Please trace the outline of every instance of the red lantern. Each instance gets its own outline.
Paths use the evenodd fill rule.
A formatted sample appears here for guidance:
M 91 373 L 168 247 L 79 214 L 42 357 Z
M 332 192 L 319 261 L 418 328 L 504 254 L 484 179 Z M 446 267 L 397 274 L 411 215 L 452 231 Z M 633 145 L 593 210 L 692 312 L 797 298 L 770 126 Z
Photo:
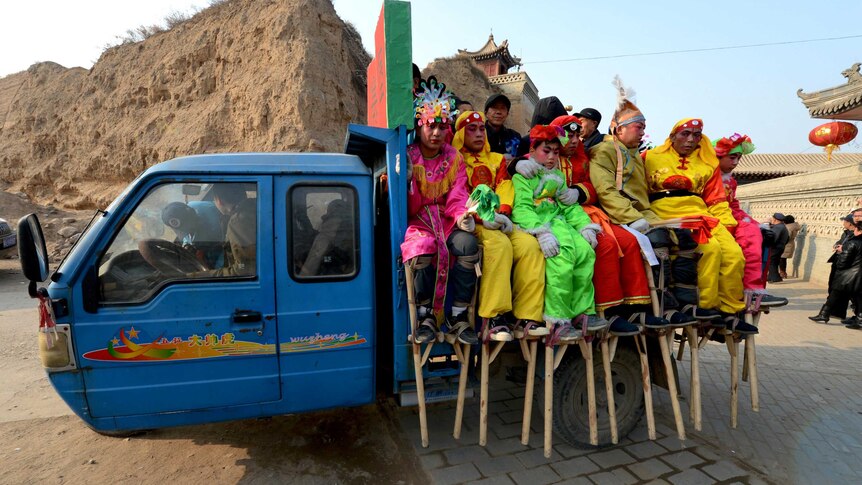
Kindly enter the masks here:
M 832 151 L 839 148 L 840 145 L 850 142 L 857 136 L 858 131 L 855 125 L 851 123 L 840 121 L 834 121 L 815 127 L 809 134 L 809 141 L 813 144 L 819 146 L 824 147 L 830 161 Z

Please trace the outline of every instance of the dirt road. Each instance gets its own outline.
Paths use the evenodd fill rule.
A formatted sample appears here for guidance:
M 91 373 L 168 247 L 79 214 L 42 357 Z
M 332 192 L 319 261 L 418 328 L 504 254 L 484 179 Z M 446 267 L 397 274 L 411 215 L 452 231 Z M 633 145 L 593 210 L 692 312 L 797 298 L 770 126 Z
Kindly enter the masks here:
M 35 334 L 37 319 L 35 302 L 27 297 L 25 285 L 16 260 L 0 260 L 0 445 L 0 483 L 106 483 L 111 482 L 160 483 L 170 481 L 190 483 L 288 483 L 302 484 L 335 483 L 424 483 L 428 481 L 410 445 L 400 433 L 388 401 L 363 407 L 293 416 L 156 430 L 130 438 L 114 438 L 102 436 L 90 430 L 69 409 L 50 386 L 39 361 Z

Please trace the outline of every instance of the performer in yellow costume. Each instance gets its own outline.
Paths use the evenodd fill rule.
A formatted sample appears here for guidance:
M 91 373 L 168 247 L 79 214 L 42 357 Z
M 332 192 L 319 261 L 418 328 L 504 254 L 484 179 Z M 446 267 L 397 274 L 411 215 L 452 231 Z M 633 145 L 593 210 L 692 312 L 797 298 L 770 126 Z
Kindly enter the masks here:
M 505 332 L 500 316 L 511 311 L 518 320 L 542 322 L 543 313 L 545 278 L 545 260 L 535 237 L 521 231 L 513 231 L 511 216 L 514 197 L 513 185 L 507 170 L 506 160 L 502 154 L 491 152 L 485 131 L 485 118 L 483 114 L 475 111 L 466 111 L 457 118 L 455 126 L 457 130 L 451 143 L 463 156 L 467 172 L 468 190 L 472 191 L 478 185 L 485 184 L 495 191 L 500 198 L 500 207 L 492 222 L 484 221 L 476 229 L 476 235 L 483 246 L 482 279 L 479 292 L 479 316 L 491 319 L 492 338 L 502 340 L 507 339 L 498 333 Z
M 651 210 L 661 219 L 670 219 L 702 216 L 703 230 L 693 232 L 702 256 L 697 265 L 697 277 L 700 307 L 719 311 L 728 315 L 728 323 L 735 325 L 744 324 L 729 316 L 744 309 L 742 278 L 744 266 L 744 259 L 741 249 L 730 232 L 737 224 L 729 207 L 718 167 L 719 162 L 708 138 L 702 132 L 703 124 L 701 119 L 686 118 L 676 123 L 663 145 L 646 152 L 645 166 Z

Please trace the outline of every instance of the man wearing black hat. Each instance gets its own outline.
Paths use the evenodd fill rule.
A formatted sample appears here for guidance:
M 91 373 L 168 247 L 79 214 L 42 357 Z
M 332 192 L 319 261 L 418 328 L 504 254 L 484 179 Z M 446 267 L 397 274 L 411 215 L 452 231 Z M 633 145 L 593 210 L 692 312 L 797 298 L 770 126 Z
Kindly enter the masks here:
M 771 220 L 770 227 L 775 236 L 774 243 L 770 249 L 768 279 L 768 283 L 775 283 L 783 281 L 779 272 L 779 267 L 781 256 L 785 248 L 789 241 L 789 232 L 784 223 L 785 216 L 781 213 L 774 213 Z
M 489 97 L 485 104 L 484 110 L 486 118 L 486 130 L 488 142 L 492 152 L 509 155 L 509 159 L 515 156 L 522 136 L 516 131 L 504 126 L 505 122 L 508 117 L 511 106 L 511 102 L 504 94 L 494 94 Z
M 585 150 L 589 151 L 591 147 L 603 141 L 604 136 L 598 129 L 601 119 L 601 113 L 595 109 L 591 108 L 585 108 L 575 115 L 581 122 L 581 133 L 580 137 L 584 146 Z

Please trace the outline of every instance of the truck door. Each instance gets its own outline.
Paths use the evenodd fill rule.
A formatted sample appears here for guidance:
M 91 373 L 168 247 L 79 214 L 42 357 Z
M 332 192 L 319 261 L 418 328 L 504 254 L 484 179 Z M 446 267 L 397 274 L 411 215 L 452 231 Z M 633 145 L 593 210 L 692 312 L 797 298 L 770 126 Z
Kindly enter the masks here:
M 98 305 L 88 313 L 81 309 L 74 328 L 90 411 L 94 417 L 141 415 L 275 401 L 281 397 L 278 363 L 273 268 L 272 178 L 258 177 L 196 178 L 194 182 L 153 181 L 125 206 L 116 208 L 120 218 L 93 260 L 98 282 Z
M 275 266 L 282 380 L 286 412 L 364 404 L 374 400 L 374 276 L 372 238 L 371 178 L 367 175 L 298 175 L 282 175 L 275 179 L 275 223 L 276 231 Z

